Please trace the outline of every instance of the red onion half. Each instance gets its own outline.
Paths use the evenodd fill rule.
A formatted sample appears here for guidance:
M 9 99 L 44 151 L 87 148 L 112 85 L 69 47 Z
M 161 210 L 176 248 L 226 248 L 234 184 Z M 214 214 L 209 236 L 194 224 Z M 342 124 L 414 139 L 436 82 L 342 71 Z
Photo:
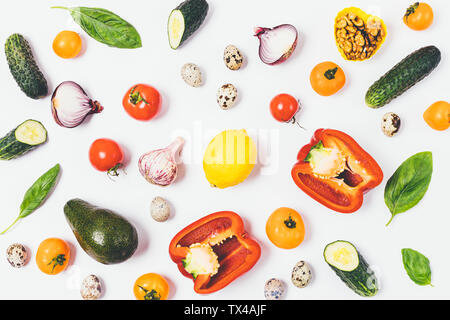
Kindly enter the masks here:
M 259 54 L 261 61 L 269 65 L 274 65 L 285 61 L 291 56 L 297 45 L 298 37 L 298 33 L 296 28 L 289 24 L 284 24 L 271 28 L 255 27 L 255 35 L 260 41 Z
M 52 110 L 53 116 L 57 124 L 66 128 L 73 128 L 79 126 L 89 114 L 100 113 L 103 109 L 103 108 L 98 101 L 94 101 L 89 98 L 81 86 L 72 81 L 65 81 L 58 86 L 53 93 L 51 100 Z

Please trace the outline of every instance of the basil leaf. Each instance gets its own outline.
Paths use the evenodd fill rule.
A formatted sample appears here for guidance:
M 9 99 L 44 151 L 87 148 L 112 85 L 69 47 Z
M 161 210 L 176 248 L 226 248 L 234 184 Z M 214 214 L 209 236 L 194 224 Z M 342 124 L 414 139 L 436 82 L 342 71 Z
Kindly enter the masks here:
M 404 248 L 406 249 L 402 249 L 402 258 L 404 267 L 408 275 L 412 281 L 419 285 L 431 285 L 431 271 L 428 258 L 419 252 L 408 248 Z
M 26 192 L 20 207 L 20 211 L 19 215 L 13 223 L 5 230 L 1 234 L 6 233 L 15 223 L 21 219 L 26 217 L 38 208 L 44 201 L 47 197 L 49 193 L 52 189 L 56 182 L 60 171 L 60 166 L 61 165 L 57 164 L 45 173 L 39 178 L 36 181 Z
M 429 186 L 431 179 L 433 169 L 432 154 L 431 152 L 421 152 L 423 153 L 418 153 L 409 158 L 399 167 L 388 181 L 385 190 L 384 196 L 385 202 L 390 211 L 392 216 L 387 225 L 389 225 L 395 215 L 405 212 L 416 205 L 424 196 Z
M 66 7 L 55 6 L 51 8 L 58 8 L 68 10 L 76 23 L 80 25 L 85 32 L 94 39 L 109 46 L 120 48 L 137 48 L 142 47 L 140 35 L 132 25 L 117 15 L 105 9 L 100 8 L 76 7 L 67 8 Z
M 57 164 L 41 176 L 27 191 L 24 196 L 24 198 L 20 207 L 20 212 L 19 217 L 23 218 L 27 216 L 33 212 L 36 208 L 40 206 L 45 199 L 52 188 L 55 184 L 60 170 L 60 166 L 61 165 Z

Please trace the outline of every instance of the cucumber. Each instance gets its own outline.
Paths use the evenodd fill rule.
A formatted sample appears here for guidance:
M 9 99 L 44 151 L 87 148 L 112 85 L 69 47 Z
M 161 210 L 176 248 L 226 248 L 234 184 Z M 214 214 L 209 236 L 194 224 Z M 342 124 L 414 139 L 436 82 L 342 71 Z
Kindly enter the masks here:
M 173 10 L 170 14 L 168 22 L 168 31 L 169 43 L 172 49 L 176 49 L 186 41 L 201 25 L 205 19 L 209 8 L 208 3 L 204 0 L 186 0 Z
M 44 126 L 39 122 L 35 120 L 27 120 L 10 132 L 4 137 L 0 139 L 0 160 L 10 160 L 18 157 L 46 142 L 47 138 L 47 132 Z
M 370 87 L 366 94 L 365 100 L 367 105 L 372 108 L 378 108 L 385 105 L 403 93 L 432 72 L 440 62 L 441 56 L 439 49 L 434 46 L 428 46 L 417 50 L 412 53 L 405 58 L 384 75 Z
M 375 295 L 378 291 L 378 286 L 376 277 L 365 260 L 357 250 L 354 245 L 347 241 L 340 240 L 331 243 L 326 246 L 324 252 L 324 256 L 325 260 L 343 282 L 358 295 L 365 297 L 370 297 Z
M 33 99 L 38 99 L 47 95 L 48 91 L 47 81 L 37 65 L 35 61 L 29 44 L 23 36 L 19 34 L 12 34 L 7 40 L 5 44 L 5 52 L 10 71 L 12 75 L 23 92 L 29 97 Z

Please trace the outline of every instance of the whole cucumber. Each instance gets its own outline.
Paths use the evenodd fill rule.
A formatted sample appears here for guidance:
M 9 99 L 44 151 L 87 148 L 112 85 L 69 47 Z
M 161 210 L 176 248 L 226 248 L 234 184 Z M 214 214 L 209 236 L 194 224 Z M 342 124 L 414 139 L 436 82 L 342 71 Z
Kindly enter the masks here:
M 427 46 L 413 52 L 396 65 L 370 87 L 366 94 L 365 100 L 367 105 L 372 108 L 378 108 L 387 104 L 410 88 L 431 73 L 439 63 L 441 59 L 441 54 L 438 48 L 434 46 Z
M 7 40 L 5 44 L 5 53 L 10 70 L 12 75 L 23 92 L 29 97 L 33 99 L 38 99 L 47 95 L 48 91 L 48 86 L 45 78 L 35 61 L 28 41 L 20 34 L 12 34 Z

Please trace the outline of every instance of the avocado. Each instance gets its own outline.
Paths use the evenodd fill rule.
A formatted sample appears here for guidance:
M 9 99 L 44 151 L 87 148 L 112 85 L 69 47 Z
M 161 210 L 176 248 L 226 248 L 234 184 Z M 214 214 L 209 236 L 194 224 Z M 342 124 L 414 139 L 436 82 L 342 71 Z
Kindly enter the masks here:
M 5 44 L 5 53 L 10 70 L 12 75 L 23 92 L 29 97 L 33 99 L 38 99 L 46 96 L 48 92 L 48 87 L 47 82 L 43 74 L 40 70 L 34 59 L 32 51 L 28 42 L 21 34 L 12 34 L 7 40 Z
M 138 245 L 138 236 L 135 227 L 127 220 L 113 211 L 97 207 L 81 199 L 72 199 L 65 204 L 64 209 L 64 214 L 78 242 L 85 252 L 98 262 L 105 264 L 114 264 L 122 262 L 131 257 L 136 250 Z

